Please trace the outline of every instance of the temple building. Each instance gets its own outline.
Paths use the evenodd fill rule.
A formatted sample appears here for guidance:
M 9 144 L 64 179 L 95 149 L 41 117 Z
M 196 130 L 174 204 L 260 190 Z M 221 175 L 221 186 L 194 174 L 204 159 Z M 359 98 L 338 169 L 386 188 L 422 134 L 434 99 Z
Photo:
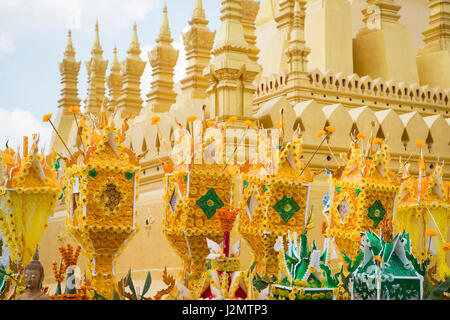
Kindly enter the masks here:
M 233 116 L 243 120 L 259 121 L 265 128 L 274 128 L 283 109 L 286 140 L 299 127 L 302 131 L 304 161 L 308 160 L 322 140 L 315 134 L 329 125 L 337 129 L 326 144 L 322 145 L 309 165 L 312 170 L 342 166 L 339 155 L 348 151 L 351 132 L 369 134 L 374 122 L 374 136 L 388 140 L 391 170 L 399 172 L 399 159 L 411 159 L 410 173 L 417 176 L 420 151 L 415 140 L 426 142 L 423 152 L 428 175 L 438 159 L 450 162 L 450 1 L 443 0 L 221 0 L 221 21 L 218 30 L 211 30 L 201 0 L 192 0 L 193 8 L 188 30 L 182 35 L 186 53 L 186 75 L 177 86 L 172 79 L 179 55 L 174 47 L 167 11 L 177 9 L 165 6 L 161 13 L 161 27 L 155 46 L 148 54 L 148 61 L 142 60 L 138 25 L 130 26 L 130 44 L 119 44 L 108 60 L 101 47 L 97 23 L 92 51 L 86 66 L 89 81 L 86 101 L 81 102 L 77 88 L 81 62 L 69 31 L 66 49 L 59 67 L 61 78 L 61 95 L 58 102 L 56 126 L 69 148 L 76 148 L 77 128 L 68 110 L 71 105 L 81 105 L 85 111 L 98 116 L 103 101 L 109 107 L 117 107 L 116 122 L 129 118 L 130 132 L 126 145 L 137 153 L 149 151 L 141 161 L 137 224 L 141 228 L 117 261 L 116 278 L 123 277 L 133 265 L 133 278 L 143 280 L 150 270 L 156 290 L 165 266 L 175 276 L 181 268 L 180 260 L 162 233 L 164 171 L 159 160 L 166 161 L 175 143 L 176 121 L 184 124 L 189 116 L 201 118 L 204 105 L 206 118 L 223 122 Z M 47 273 L 51 274 L 51 263 L 57 259 L 58 246 L 72 241 L 64 229 L 66 209 L 62 200 L 51 220 L 41 245 L 40 259 Z M 311 188 L 311 199 L 316 211 L 310 236 L 320 245 L 324 242 L 320 229 L 322 200 L 329 188 L 328 176 L 323 172 L 315 178 Z M 239 120 L 225 136 L 226 150 L 230 155 L 244 129 Z M 152 82 L 147 84 L 151 89 L 144 100 L 141 91 L 141 77 L 148 62 L 152 69 Z M 244 268 L 251 264 L 252 255 L 248 245 L 243 241 L 241 251 L 241 263 Z M 248 141 L 234 156 L 237 161 L 244 161 L 253 142 Z M 54 134 L 52 142 L 56 151 L 65 154 L 66 150 Z M 125 61 L 118 61 L 116 52 L 128 47 Z M 150 123 L 153 116 L 160 116 L 159 131 Z M 445 181 L 450 181 L 450 166 L 446 165 L 443 176 Z M 240 235 L 234 230 L 231 235 L 233 243 Z M 51 277 L 47 277 L 45 285 L 53 285 Z M 169 151 L 161 144 L 166 141 Z

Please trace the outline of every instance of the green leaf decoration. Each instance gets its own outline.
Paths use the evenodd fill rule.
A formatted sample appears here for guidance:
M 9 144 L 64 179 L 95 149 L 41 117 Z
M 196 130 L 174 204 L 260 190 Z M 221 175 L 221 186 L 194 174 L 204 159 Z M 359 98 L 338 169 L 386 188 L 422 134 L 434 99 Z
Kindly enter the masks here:
M 125 172 L 125 177 L 129 180 L 131 180 L 133 178 L 134 174 L 131 172 L 127 172 L 126 174 Z
M 64 192 L 66 188 L 65 185 L 62 190 L 62 192 L 59 198 L 58 197 L 58 201 L 62 200 L 64 196 Z
M 53 165 L 53 167 L 57 170 L 59 170 L 61 166 L 60 163 L 61 158 L 59 156 L 56 161 Z
M 9 149 L 9 144 L 8 146 L 9 140 L 9 138 L 6 143 L 6 149 Z
M 187 182 L 187 176 L 184 176 L 183 180 L 185 181 L 183 182 Z
M 253 284 L 254 288 L 260 292 L 266 288 L 269 284 L 269 282 L 264 281 L 259 274 L 256 274 L 254 278 L 253 279 Z
M 368 156 L 365 157 L 367 158 L 365 159 L 372 160 L 372 157 Z
M 244 181 L 244 188 L 247 188 L 249 184 L 248 181 Z
M 264 192 L 268 189 L 267 188 L 264 184 L 262 187 L 262 188 Z
M 131 276 L 131 268 L 128 272 L 127 276 L 127 280 L 128 286 L 129 286 L 133 296 L 137 299 L 137 297 L 135 289 Z
M 341 192 L 341 187 L 336 187 L 336 192 L 339 193 Z
M 119 295 L 115 289 L 113 291 L 113 300 L 121 300 Z
M 320 261 L 321 263 L 325 263 L 326 258 L 328 250 L 329 249 L 325 249 L 321 255 L 320 257 Z
M 152 281 L 152 280 L 150 272 L 148 272 L 145 282 L 142 294 L 142 298 L 143 298 L 149 289 L 151 285 Z
M 356 258 L 354 262 L 350 257 L 347 256 L 345 252 L 342 252 L 344 256 L 344 261 L 348 264 L 347 269 L 348 272 L 351 273 L 355 271 L 358 267 L 362 261 L 364 257 L 364 253 L 362 251 Z
M 285 195 L 281 200 L 274 205 L 274 209 L 278 212 L 285 223 L 286 223 L 291 219 L 294 214 L 300 210 L 300 208 L 293 198 L 289 197 Z
M 412 253 L 405 250 L 405 254 L 407 258 L 411 263 L 416 271 L 418 273 L 423 276 L 425 276 L 426 271 L 427 267 L 430 263 L 430 259 L 426 259 L 420 263 L 419 263 L 417 259 Z
M 446 281 L 441 281 L 439 285 L 427 296 L 425 300 L 435 300 L 440 298 L 444 292 L 446 292 L 450 290 L 450 277 L 445 280 Z
M 371 207 L 368 208 L 367 215 L 373 222 L 373 227 L 376 228 L 383 219 L 386 213 L 386 209 L 383 206 L 380 200 L 376 200 Z
M 209 219 L 210 219 L 215 215 L 216 211 L 224 206 L 224 204 L 218 196 L 214 189 L 210 187 L 210 190 L 196 202 L 205 214 L 209 221 Z
M 355 191 L 356 195 L 359 196 L 359 195 L 361 192 L 361 191 L 358 187 Z
M 88 174 L 91 178 L 95 178 L 98 173 L 94 170 L 96 169 L 93 169 L 89 171 Z

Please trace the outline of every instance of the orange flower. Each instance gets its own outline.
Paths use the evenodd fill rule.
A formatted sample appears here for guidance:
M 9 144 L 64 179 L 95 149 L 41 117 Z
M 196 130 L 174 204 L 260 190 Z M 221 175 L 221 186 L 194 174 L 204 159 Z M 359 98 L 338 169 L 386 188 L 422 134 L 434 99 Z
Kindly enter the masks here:
M 425 147 L 424 146 L 424 144 L 421 140 L 417 140 L 415 141 L 417 145 L 421 148 Z
M 443 245 L 443 250 L 445 251 L 449 251 L 450 249 L 450 242 L 448 242 Z
M 435 230 L 431 229 L 430 229 L 426 231 L 425 235 L 428 237 L 436 236 L 437 234 L 437 232 Z
M 154 125 L 158 123 L 159 123 L 160 119 L 161 118 L 157 116 L 153 116 L 155 117 L 152 117 L 152 125 Z
M 47 121 L 51 120 L 52 116 L 52 113 L 48 114 L 47 114 L 43 116 L 43 122 L 49 122 Z
M 237 117 L 233 116 L 234 117 L 230 117 L 227 122 L 229 123 L 233 123 L 237 121 L 239 119 Z
M 380 138 L 375 138 L 373 141 L 374 144 L 382 144 L 383 142 L 384 141 Z
M 191 116 L 187 118 L 186 121 L 189 122 L 193 122 L 198 118 L 195 116 Z
M 207 126 L 210 127 L 214 126 L 216 122 L 212 120 L 211 120 L 207 122 Z
M 367 137 L 362 133 L 361 132 L 357 134 L 357 138 L 361 139 L 365 139 Z
M 355 242 L 359 242 L 361 239 L 361 238 L 360 234 L 356 233 L 352 236 L 352 240 L 357 241 Z
M 252 121 L 248 120 L 246 120 L 245 123 L 249 128 L 254 128 L 255 126 L 255 125 Z
M 381 263 L 384 263 L 384 260 L 379 256 L 377 255 L 373 258 L 375 258 L 375 260 Z
M 276 127 L 281 128 L 280 120 L 279 122 L 278 120 L 275 124 L 275 126 L 278 126 Z M 287 123 L 283 121 L 282 127 L 283 125 L 283 128 L 286 124 Z
M 325 130 L 330 133 L 332 133 L 336 131 L 334 127 L 332 126 L 329 126 L 325 127 Z
M 320 138 L 321 137 L 326 134 L 326 131 L 324 130 L 320 130 L 316 135 L 316 137 Z

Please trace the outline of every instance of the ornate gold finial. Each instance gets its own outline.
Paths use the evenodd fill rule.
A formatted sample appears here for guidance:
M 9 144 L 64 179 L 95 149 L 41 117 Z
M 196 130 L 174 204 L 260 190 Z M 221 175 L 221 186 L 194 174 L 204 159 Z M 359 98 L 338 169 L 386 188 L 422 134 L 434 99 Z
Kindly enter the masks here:
M 178 57 L 178 51 L 172 45 L 173 40 L 171 37 L 167 12 L 167 5 L 164 6 L 162 23 L 159 36 L 156 40 L 157 45 L 153 50 L 149 52 L 149 60 L 152 67 L 152 74 L 153 78 L 152 87 L 147 97 L 147 103 L 151 105 L 152 112 L 165 112 L 169 111 L 171 106 L 176 102 L 176 94 L 173 89 L 174 84 L 173 81 L 174 70 Z
M 92 55 L 101 55 L 104 53 L 100 44 L 99 29 L 99 24 L 97 19 L 95 26 L 95 32 L 93 48 L 91 52 Z
M 199 19 L 204 20 L 205 18 L 205 12 L 203 8 L 202 0 L 195 0 L 195 4 L 192 17 L 192 20 Z
M 163 17 L 159 35 L 160 40 L 161 39 L 170 39 L 171 37 L 170 26 L 169 28 L 168 13 L 167 4 L 164 5 L 163 13 Z
M 138 39 L 137 32 L 137 26 L 136 22 L 134 22 L 133 29 L 132 42 L 131 40 L 129 51 L 128 49 L 127 53 L 133 55 L 138 55 L 141 53 L 140 46 Z
M 73 47 L 72 37 L 71 30 L 70 28 L 68 31 L 68 38 L 66 48 L 64 53 L 64 57 L 67 58 L 75 58 L 75 51 Z

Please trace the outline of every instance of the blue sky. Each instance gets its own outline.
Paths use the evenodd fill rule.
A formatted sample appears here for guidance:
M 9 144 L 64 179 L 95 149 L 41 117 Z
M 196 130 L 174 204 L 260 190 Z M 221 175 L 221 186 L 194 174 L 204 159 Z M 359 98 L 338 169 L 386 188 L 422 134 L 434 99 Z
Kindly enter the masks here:
M 67 38 L 67 28 L 72 27 L 72 35 L 77 61 L 83 61 L 79 76 L 79 96 L 83 101 L 86 97 L 87 85 L 86 69 L 84 62 L 89 60 L 93 42 L 95 21 L 99 19 L 100 41 L 104 51 L 103 57 L 111 62 L 114 45 L 118 47 L 118 56 L 120 61 L 124 60 L 131 39 L 133 23 L 137 22 L 139 42 L 143 51 L 150 50 L 154 44 L 160 28 L 164 3 L 168 6 L 169 23 L 172 31 L 173 45 L 180 50 L 180 56 L 176 70 L 176 80 L 180 79 L 184 72 L 184 52 L 180 32 L 187 27 L 192 14 L 194 0 L 17 0 L 0 0 L 0 148 L 4 148 L 7 139 L 12 147 L 20 143 L 22 135 L 40 132 L 42 140 L 48 140 L 50 131 L 46 125 L 41 123 L 42 115 L 52 112 L 55 116 L 61 87 L 58 63 L 62 60 Z M 220 20 L 220 0 L 202 0 L 211 30 L 217 30 Z M 149 63 L 142 78 L 144 93 L 150 89 L 151 71 Z M 144 51 L 142 56 L 148 62 L 147 55 Z

